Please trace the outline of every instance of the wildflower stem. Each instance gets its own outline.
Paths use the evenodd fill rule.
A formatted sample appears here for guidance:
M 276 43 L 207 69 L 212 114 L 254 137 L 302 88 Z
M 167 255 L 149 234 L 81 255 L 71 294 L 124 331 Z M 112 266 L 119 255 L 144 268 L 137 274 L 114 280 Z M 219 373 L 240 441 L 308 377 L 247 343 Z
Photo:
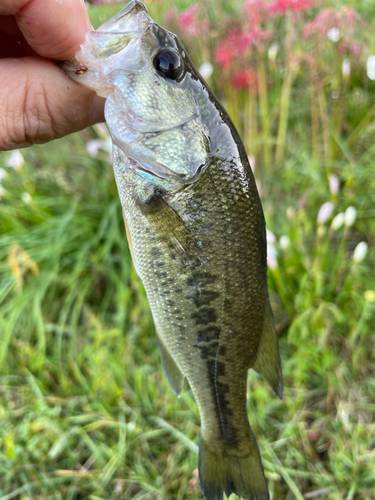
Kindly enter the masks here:
M 368 127 L 373 120 L 375 116 L 375 103 L 369 110 L 365 116 L 357 126 L 351 133 L 349 136 L 346 140 L 346 145 L 348 148 L 351 147 L 358 137 L 362 131 L 363 130 Z
M 224 15 L 223 11 L 222 0 L 215 0 L 215 8 L 217 20 L 217 27 L 220 33 L 224 26 Z
M 366 324 L 368 320 L 371 315 L 372 305 L 369 301 L 365 301 L 361 316 L 359 320 L 356 324 L 351 333 L 349 339 L 349 341 L 352 347 L 356 346 L 362 334 L 362 333 L 366 327 Z
M 287 130 L 290 102 L 290 98 L 292 85 L 298 70 L 298 64 L 295 58 L 292 58 L 292 48 L 294 36 L 294 32 L 293 19 L 290 12 L 287 16 L 286 56 L 285 57 L 285 75 L 281 95 L 280 109 L 277 142 L 275 157 L 276 163 L 280 163 L 282 161 L 284 154 Z
M 315 73 L 315 69 L 311 64 L 310 75 L 310 94 L 311 116 L 312 138 L 312 158 L 315 159 L 319 158 L 319 117 L 317 108 L 318 94 L 316 82 L 317 81 L 317 77 Z
M 334 91 L 336 94 L 334 101 L 332 119 L 332 131 L 334 132 L 331 136 L 331 144 L 330 159 L 333 160 L 337 159 L 340 150 L 339 145 L 336 139 L 340 139 L 342 132 L 343 110 L 344 88 L 342 80 L 342 64 L 338 46 L 336 46 L 336 88 Z
M 248 91 L 248 111 L 246 119 L 246 132 L 247 148 L 248 152 L 256 157 L 258 149 L 256 145 L 256 142 L 258 134 L 257 109 L 256 95 L 256 91 L 250 83 Z
M 271 150 L 269 142 L 270 136 L 269 114 L 268 109 L 268 96 L 265 61 L 265 57 L 264 53 L 260 50 L 258 50 L 258 64 L 259 70 L 258 74 L 259 88 L 259 95 L 260 113 L 262 129 L 263 143 L 263 156 L 266 172 L 269 172 L 271 167 Z
M 323 86 L 324 85 L 320 83 L 318 87 L 318 94 L 320 113 L 321 121 L 322 125 L 323 135 L 324 153 L 325 159 L 329 159 L 330 135 L 331 137 L 327 102 Z
M 293 83 L 298 71 L 298 64 L 295 60 L 287 66 L 283 86 L 281 93 L 279 123 L 278 128 L 277 143 L 275 157 L 276 163 L 280 163 L 284 157 L 284 153 L 286 140 L 288 121 L 290 104 L 290 100 L 291 90 Z
M 238 95 L 236 95 L 236 90 L 231 88 L 230 89 L 228 93 L 228 98 L 229 96 L 227 107 L 226 105 L 226 110 L 234 124 L 239 133 L 241 132 L 240 126 L 239 111 Z

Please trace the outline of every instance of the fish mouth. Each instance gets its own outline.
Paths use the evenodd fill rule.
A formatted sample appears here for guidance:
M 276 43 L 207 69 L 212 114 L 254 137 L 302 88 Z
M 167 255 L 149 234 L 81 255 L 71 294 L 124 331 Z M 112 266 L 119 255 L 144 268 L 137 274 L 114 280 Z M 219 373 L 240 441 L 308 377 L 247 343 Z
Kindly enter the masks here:
M 71 78 L 81 84 L 93 90 L 102 97 L 108 97 L 113 88 L 109 75 L 114 71 L 125 68 L 129 70 L 138 70 L 144 65 L 145 61 L 140 45 L 140 39 L 150 25 L 155 24 L 149 15 L 146 6 L 138 0 L 132 0 L 122 11 L 106 22 L 97 30 L 86 33 L 85 41 L 81 46 L 80 50 L 73 59 L 60 63 L 60 68 Z
M 145 5 L 140 0 L 131 0 L 120 12 L 104 23 L 101 27 L 101 31 L 105 32 L 120 33 L 124 33 L 145 30 L 149 24 L 153 22 Z

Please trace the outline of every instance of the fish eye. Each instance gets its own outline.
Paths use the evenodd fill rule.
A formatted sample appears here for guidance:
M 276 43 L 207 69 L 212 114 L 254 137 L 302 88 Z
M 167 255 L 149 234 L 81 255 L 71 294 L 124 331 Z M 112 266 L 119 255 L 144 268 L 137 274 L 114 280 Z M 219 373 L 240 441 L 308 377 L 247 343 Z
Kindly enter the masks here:
M 179 80 L 184 73 L 184 64 L 182 59 L 179 54 L 175 51 L 170 49 L 165 49 L 156 54 L 153 60 L 154 65 L 159 74 L 171 80 Z

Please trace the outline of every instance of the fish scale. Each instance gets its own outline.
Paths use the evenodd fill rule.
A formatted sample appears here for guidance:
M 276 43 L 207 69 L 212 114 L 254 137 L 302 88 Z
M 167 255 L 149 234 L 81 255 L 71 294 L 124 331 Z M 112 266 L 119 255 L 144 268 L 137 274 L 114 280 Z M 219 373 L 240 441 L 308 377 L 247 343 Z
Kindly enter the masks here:
M 278 396 L 282 397 L 282 376 L 279 352 L 267 287 L 266 237 L 264 215 L 254 179 L 243 144 L 226 112 L 197 71 L 177 37 L 152 21 L 140 0 L 133 0 L 125 9 L 95 32 L 88 34 L 75 60 L 64 64 L 63 68 L 71 77 L 107 98 L 105 113 L 113 142 L 114 171 L 123 210 L 128 239 L 135 267 L 144 284 L 155 324 L 163 369 L 173 391 L 179 396 L 186 378 L 197 402 L 201 418 L 199 454 L 199 477 L 205 500 L 219 500 L 233 492 L 247 500 L 270 500 L 258 447 L 248 421 L 246 397 L 248 368 L 254 369 L 267 380 Z

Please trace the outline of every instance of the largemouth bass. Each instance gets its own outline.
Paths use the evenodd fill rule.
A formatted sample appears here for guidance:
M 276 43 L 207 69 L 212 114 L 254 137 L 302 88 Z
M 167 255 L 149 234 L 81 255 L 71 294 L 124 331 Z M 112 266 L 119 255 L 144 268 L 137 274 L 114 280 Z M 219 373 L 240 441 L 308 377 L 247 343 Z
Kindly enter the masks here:
M 269 496 L 258 447 L 248 421 L 246 397 L 248 368 L 254 369 L 266 379 L 278 396 L 282 397 L 282 375 L 278 346 L 268 294 L 267 279 L 265 220 L 255 182 L 243 144 L 232 122 L 194 66 L 178 37 L 153 22 L 141 1 L 132 0 L 127 7 L 97 30 L 88 34 L 75 60 L 64 64 L 63 68 L 72 78 L 106 98 L 105 114 L 113 142 L 114 169 L 134 264 L 145 287 L 155 323 L 163 370 L 173 391 L 179 396 L 186 378 L 197 402 L 201 417 L 199 474 L 202 490 L 207 500 L 222 500 L 224 491 L 228 496 L 233 492 L 247 500 L 268 500 Z

